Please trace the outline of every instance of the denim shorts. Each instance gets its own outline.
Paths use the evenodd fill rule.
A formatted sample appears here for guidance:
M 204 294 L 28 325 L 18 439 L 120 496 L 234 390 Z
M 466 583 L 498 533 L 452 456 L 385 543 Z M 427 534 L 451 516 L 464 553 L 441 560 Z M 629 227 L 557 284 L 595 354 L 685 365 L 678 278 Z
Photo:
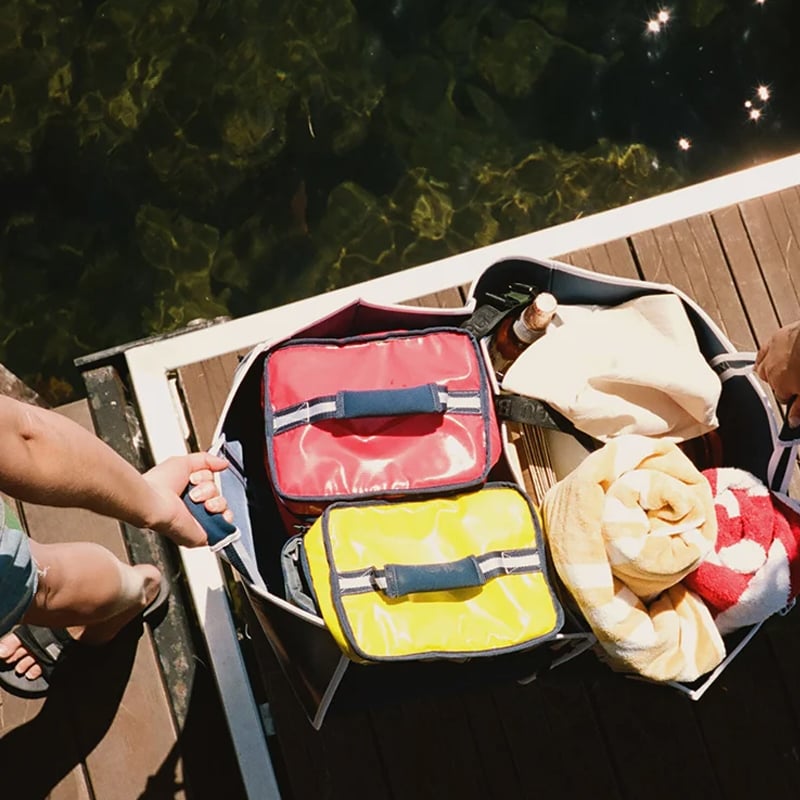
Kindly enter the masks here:
M 0 636 L 5 635 L 19 622 L 31 603 L 37 588 L 38 574 L 30 552 L 27 534 L 21 530 L 21 525 L 14 512 L 3 503 L 0 503 L 0 565 Z

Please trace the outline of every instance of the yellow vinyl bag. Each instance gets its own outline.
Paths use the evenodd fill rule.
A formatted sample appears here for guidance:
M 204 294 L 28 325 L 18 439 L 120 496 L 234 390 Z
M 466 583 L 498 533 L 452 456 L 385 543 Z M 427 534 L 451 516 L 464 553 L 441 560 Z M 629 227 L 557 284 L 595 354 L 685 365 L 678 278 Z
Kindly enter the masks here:
M 488 656 L 526 649 L 555 636 L 563 623 L 563 613 L 547 578 L 544 547 L 537 513 L 526 496 L 513 484 L 489 483 L 476 492 L 407 502 L 372 501 L 332 504 L 303 536 L 302 564 L 324 622 L 345 654 L 356 662 Z

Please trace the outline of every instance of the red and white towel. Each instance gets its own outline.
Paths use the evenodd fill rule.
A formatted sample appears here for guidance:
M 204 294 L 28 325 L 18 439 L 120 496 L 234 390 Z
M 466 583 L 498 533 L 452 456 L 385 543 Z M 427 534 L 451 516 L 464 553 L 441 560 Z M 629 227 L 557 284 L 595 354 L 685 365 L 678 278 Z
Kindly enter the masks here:
M 800 514 L 797 509 L 780 500 L 757 478 L 746 471 L 734 468 L 720 468 L 702 471 L 711 486 L 718 526 L 716 545 L 694 572 L 684 577 L 683 583 L 702 598 L 711 610 L 718 628 L 723 635 L 741 627 L 756 624 L 784 608 L 800 591 Z

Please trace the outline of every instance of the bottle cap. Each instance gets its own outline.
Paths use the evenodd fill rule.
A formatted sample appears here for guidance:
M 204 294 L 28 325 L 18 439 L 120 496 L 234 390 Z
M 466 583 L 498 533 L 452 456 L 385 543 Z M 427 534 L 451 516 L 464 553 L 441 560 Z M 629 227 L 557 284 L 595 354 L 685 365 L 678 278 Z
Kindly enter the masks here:
M 532 331 L 543 331 L 551 321 L 557 308 L 557 300 L 551 293 L 544 292 L 537 295 L 531 304 L 525 311 L 523 315 L 524 324 Z
M 557 300 L 553 294 L 546 292 L 541 292 L 533 299 L 533 306 L 538 313 L 552 315 L 555 313 L 557 306 Z

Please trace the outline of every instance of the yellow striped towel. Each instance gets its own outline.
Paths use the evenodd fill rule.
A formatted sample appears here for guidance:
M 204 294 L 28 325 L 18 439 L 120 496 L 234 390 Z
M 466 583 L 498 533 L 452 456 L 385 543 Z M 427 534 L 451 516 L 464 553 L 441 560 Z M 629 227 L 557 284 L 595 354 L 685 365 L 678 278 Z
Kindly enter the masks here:
M 612 440 L 586 458 L 576 469 L 547 492 L 543 505 L 545 529 L 556 570 L 603 647 L 610 665 L 619 671 L 634 672 L 654 680 L 691 681 L 718 665 L 725 656 L 724 644 L 705 602 L 679 583 L 714 547 L 718 527 L 709 483 L 674 442 L 627 434 Z

